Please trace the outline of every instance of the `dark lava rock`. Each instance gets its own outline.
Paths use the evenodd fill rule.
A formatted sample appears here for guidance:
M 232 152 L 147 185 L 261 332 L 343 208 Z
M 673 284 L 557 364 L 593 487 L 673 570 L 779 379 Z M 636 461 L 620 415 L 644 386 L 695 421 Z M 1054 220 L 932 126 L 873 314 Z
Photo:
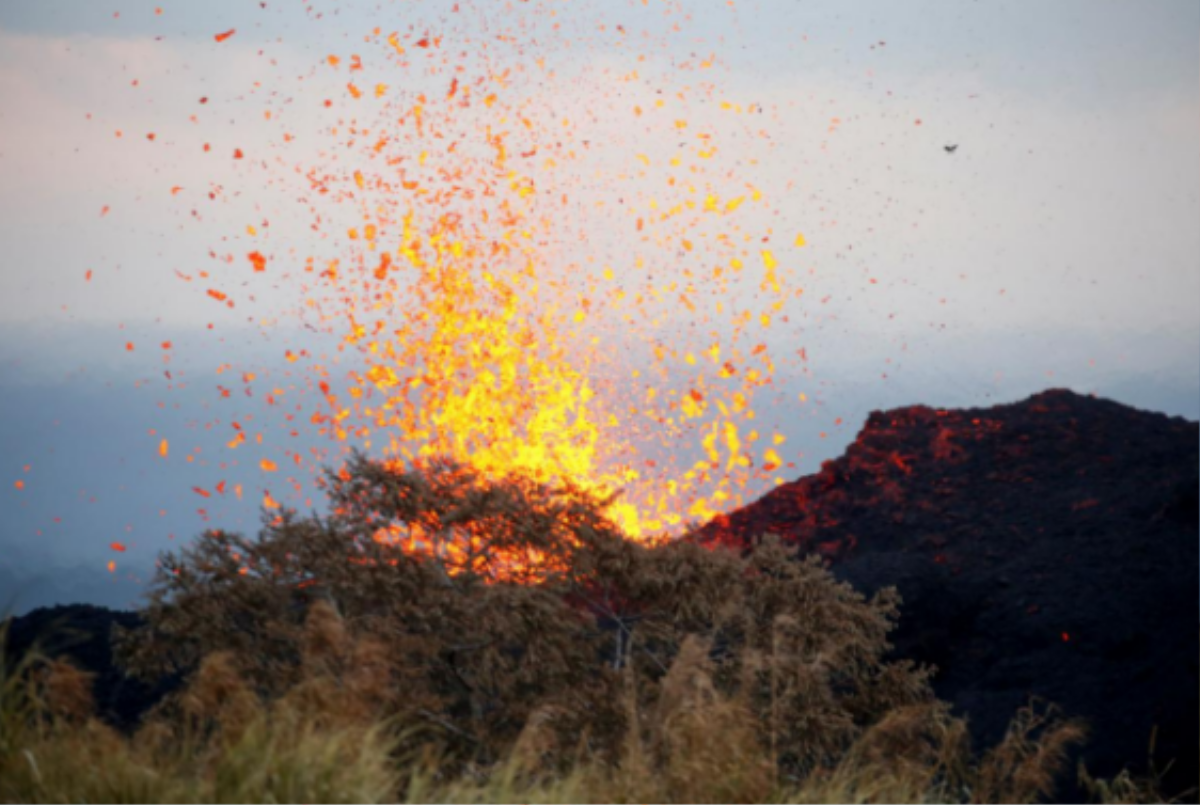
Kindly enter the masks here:
M 117 611 L 91 605 L 77 604 L 36 609 L 23 616 L 9 619 L 5 655 L 13 662 L 35 646 L 44 656 L 68 659 L 77 667 L 94 675 L 93 690 L 98 715 L 108 723 L 125 730 L 135 727 L 142 715 L 178 683 L 176 679 L 168 679 L 156 685 L 149 685 L 128 677 L 113 663 L 111 635 L 114 626 L 133 628 L 142 624 L 141 618 L 136 613 Z
M 895 584 L 903 596 L 901 624 L 894 638 L 897 654 L 938 666 L 934 689 L 969 717 L 976 746 L 998 742 L 1015 710 L 1035 695 L 1090 723 L 1091 737 L 1082 754 L 1093 774 L 1113 775 L 1123 767 L 1145 772 L 1152 735 L 1156 735 L 1155 765 L 1161 770 L 1173 759 L 1165 787 L 1174 794 L 1198 787 L 1198 699 L 1200 536 L 1197 499 L 1200 431 L 1195 423 L 1055 389 L 1014 404 L 984 409 L 946 410 L 916 407 L 874 413 L 842 458 L 825 463 L 819 473 L 779 487 L 755 503 L 709 523 L 698 533 L 702 542 L 743 546 L 760 534 L 771 533 L 828 558 L 835 573 L 865 592 Z

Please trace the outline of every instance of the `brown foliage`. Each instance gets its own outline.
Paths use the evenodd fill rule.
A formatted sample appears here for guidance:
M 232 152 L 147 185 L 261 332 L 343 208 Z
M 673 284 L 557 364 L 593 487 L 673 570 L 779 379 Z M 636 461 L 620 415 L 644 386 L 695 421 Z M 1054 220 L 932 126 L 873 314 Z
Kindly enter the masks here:
M 47 661 L 44 668 L 39 670 L 46 707 L 50 714 L 56 717 L 71 721 L 83 721 L 94 714 L 94 700 L 92 688 L 93 675 L 80 670 L 61 658 Z
M 1085 739 L 1086 731 L 1080 724 L 1061 719 L 1056 707 L 1039 708 L 1036 702 L 1019 711 L 1012 721 L 1002 742 L 985 754 L 973 793 L 974 801 L 981 802 L 1015 803 L 1041 801 L 1054 791 L 1055 774 L 1066 764 L 1068 747 Z

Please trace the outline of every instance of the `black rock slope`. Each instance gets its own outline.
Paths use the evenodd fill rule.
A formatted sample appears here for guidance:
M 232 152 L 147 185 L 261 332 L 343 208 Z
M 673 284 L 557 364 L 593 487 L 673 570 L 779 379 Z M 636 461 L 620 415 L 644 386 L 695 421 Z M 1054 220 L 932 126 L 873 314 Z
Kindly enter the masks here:
M 829 558 L 835 573 L 866 592 L 897 585 L 904 599 L 896 652 L 939 666 L 935 689 L 969 716 L 977 741 L 997 741 L 1014 709 L 1037 695 L 1090 722 L 1092 736 L 1083 754 L 1093 772 L 1111 774 L 1126 764 L 1144 771 L 1153 732 L 1158 766 L 1175 759 L 1166 784 L 1176 793 L 1197 786 L 1200 563 L 1197 496 L 1198 486 L 1198 424 L 1056 389 L 1015 404 L 972 410 L 937 410 L 920 406 L 873 414 L 844 456 L 823 466 L 819 473 L 777 488 L 756 503 L 707 524 L 698 535 L 705 542 L 742 546 L 759 534 L 772 533 Z

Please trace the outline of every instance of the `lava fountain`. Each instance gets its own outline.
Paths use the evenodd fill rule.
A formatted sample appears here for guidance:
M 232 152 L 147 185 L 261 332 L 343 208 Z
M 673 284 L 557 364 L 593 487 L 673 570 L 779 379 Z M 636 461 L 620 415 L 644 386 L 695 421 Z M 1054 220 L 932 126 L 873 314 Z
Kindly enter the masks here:
M 355 45 L 322 54 L 299 80 L 338 92 L 321 100 L 305 87 L 293 95 L 319 111 L 298 117 L 281 104 L 265 112 L 261 125 L 273 128 L 271 158 L 240 161 L 243 177 L 291 187 L 314 247 L 276 248 L 268 223 L 245 227 L 254 249 L 224 262 L 202 291 L 221 305 L 241 304 L 233 284 L 263 278 L 296 297 L 295 320 L 337 342 L 335 358 L 317 362 L 298 343 L 285 352 L 319 392 L 302 419 L 348 450 L 358 446 L 405 467 L 435 456 L 451 458 L 489 477 L 517 476 L 592 490 L 622 491 L 609 513 L 631 538 L 651 539 L 738 505 L 746 494 L 778 481 L 784 437 L 756 421 L 755 398 L 771 388 L 776 367 L 767 331 L 789 331 L 789 306 L 802 294 L 794 264 L 805 239 L 794 230 L 781 238 L 765 223 L 772 214 L 746 150 L 765 135 L 754 104 L 726 95 L 717 53 L 680 60 L 663 43 L 686 32 L 689 18 L 681 4 L 641 2 L 583 13 L 557 2 L 462 3 L 430 22 L 364 31 Z

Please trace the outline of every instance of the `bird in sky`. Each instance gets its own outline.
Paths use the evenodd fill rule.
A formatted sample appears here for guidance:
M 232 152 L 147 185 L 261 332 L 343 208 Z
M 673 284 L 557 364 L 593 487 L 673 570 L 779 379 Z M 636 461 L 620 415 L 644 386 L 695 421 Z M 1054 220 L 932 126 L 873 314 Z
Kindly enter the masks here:
M 951 145 L 945 145 L 944 150 L 948 153 L 953 154 L 957 150 L 958 146 L 956 143 Z

